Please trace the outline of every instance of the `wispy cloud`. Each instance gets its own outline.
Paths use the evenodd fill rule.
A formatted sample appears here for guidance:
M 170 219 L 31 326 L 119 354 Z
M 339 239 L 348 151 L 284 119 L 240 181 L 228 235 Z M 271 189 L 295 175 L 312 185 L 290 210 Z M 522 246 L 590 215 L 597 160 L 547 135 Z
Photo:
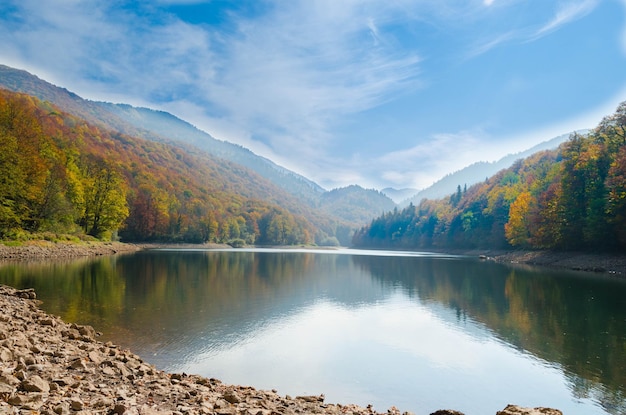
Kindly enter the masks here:
M 508 28 L 503 32 L 499 34 L 496 32 L 490 33 L 490 37 L 478 41 L 477 46 L 471 47 L 465 55 L 466 58 L 470 59 L 488 52 L 507 43 L 514 42 L 532 42 L 552 33 L 565 25 L 581 18 L 592 12 L 598 5 L 600 0 L 572 0 L 559 3 L 557 8 L 546 23 L 537 28 L 533 28 L 534 24 L 533 20 L 523 21 L 516 27 L 512 28 Z M 483 4 L 486 6 L 492 6 L 496 0 L 484 0 Z M 504 5 L 500 8 L 504 11 L 506 8 Z M 511 7 L 515 6 L 515 3 L 510 3 Z
M 593 11 L 599 3 L 599 0 L 580 0 L 578 1 L 571 1 L 560 4 L 552 19 L 547 23 L 531 35 L 531 40 L 534 40 L 544 36 L 558 29 L 562 26 L 583 17 Z
M 497 35 L 493 38 L 479 44 L 479 45 L 472 48 L 469 51 L 466 55 L 466 58 L 470 59 L 478 56 L 488 52 L 493 49 L 511 40 L 516 38 L 516 33 L 510 30 L 509 32 Z
M 490 160 L 493 154 L 481 144 L 486 138 L 485 132 L 479 129 L 468 131 L 461 131 L 454 133 L 441 133 L 433 135 L 426 141 L 409 148 L 387 153 L 378 158 L 375 164 L 380 169 L 378 173 L 387 180 L 401 186 L 409 182 L 412 187 L 420 189 L 425 188 L 448 173 L 459 169 L 469 164 L 478 157 L 484 160 Z
M 623 27 L 622 36 L 622 40 L 621 40 L 623 52 L 624 53 L 626 54 L 626 26 Z M 621 2 L 625 10 L 626 10 L 626 0 L 621 0 Z
M 253 20 L 242 19 L 236 22 L 237 30 L 233 35 L 222 38 L 224 52 L 216 77 L 207 89 L 211 101 L 227 112 L 234 122 L 250 125 L 258 135 L 265 135 L 285 140 L 280 145 L 311 146 L 318 147 L 324 143 L 330 125 L 340 117 L 377 106 L 386 101 L 392 94 L 415 85 L 420 59 L 416 53 L 399 53 L 394 49 L 385 47 L 383 28 L 387 17 L 382 7 L 372 10 L 352 2 L 291 2 L 272 13 Z
M 5 0 L 0 3 L 0 57 L 2 61 L 34 72 L 85 97 L 148 106 L 169 110 L 222 139 L 233 141 L 324 183 L 348 184 L 347 180 L 373 184 L 382 177 L 402 185 L 425 185 L 477 155 L 482 132 L 470 124 L 450 126 L 457 121 L 452 119 L 436 131 L 450 129 L 454 133 L 434 135 L 430 129 L 415 145 L 394 142 L 392 148 L 410 148 L 385 155 L 364 149 L 358 137 L 348 137 L 345 119 L 358 123 L 358 116 L 418 91 L 397 110 L 408 120 L 412 113 L 423 115 L 437 98 L 432 93 L 458 72 L 465 82 L 472 82 L 469 60 L 497 49 L 507 56 L 507 48 L 544 37 L 592 12 L 601 0 L 560 0 L 531 10 L 523 0 L 496 1 L 492 0 L 384 0 L 258 0 L 253 13 L 235 7 L 222 15 L 219 23 L 195 24 L 172 12 L 188 5 L 200 8 L 212 0 L 159 0 L 148 2 L 54 0 Z M 394 130 L 409 141 L 416 123 L 408 122 Z M 351 140 L 351 149 L 335 154 L 338 140 Z M 507 72 L 495 60 L 488 69 L 494 73 Z M 453 99 L 461 102 L 464 91 L 459 87 Z M 486 90 L 495 84 L 481 78 Z M 524 75 L 523 68 L 517 68 L 521 80 Z M 622 40 L 626 52 L 626 31 Z

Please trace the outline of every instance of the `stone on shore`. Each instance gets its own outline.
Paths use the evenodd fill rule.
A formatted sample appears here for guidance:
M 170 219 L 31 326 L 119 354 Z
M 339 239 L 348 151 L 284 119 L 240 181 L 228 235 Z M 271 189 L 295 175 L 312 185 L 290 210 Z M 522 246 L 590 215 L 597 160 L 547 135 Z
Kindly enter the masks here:
M 166 373 L 145 362 L 138 356 L 113 344 L 98 342 L 96 331 L 91 327 L 65 323 L 60 318 L 48 315 L 40 309 L 33 290 L 17 290 L 0 284 L 0 414 L 44 414 L 48 415 L 83 414 L 190 414 L 253 415 L 294 414 L 367 415 L 379 414 L 370 405 L 365 408 L 351 404 L 345 405 L 325 403 L 324 395 L 299 396 L 295 398 L 283 397 L 272 391 L 260 390 L 250 387 L 226 385 L 216 379 L 210 379 L 195 375 Z M 546 412 L 510 412 L 518 408 L 509 406 L 497 415 L 562 415 L 560 411 Z M 463 415 L 455 411 L 437 411 L 437 415 Z M 385 414 L 402 415 L 401 411 L 392 406 Z
M 548 408 L 539 407 L 535 408 L 526 408 L 515 405 L 508 405 L 504 410 L 497 412 L 497 415 L 564 415 L 560 410 Z

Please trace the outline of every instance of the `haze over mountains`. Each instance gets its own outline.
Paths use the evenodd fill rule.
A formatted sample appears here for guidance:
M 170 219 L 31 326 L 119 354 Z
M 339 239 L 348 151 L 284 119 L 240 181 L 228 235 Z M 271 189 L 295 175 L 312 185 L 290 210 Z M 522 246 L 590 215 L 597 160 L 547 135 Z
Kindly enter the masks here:
M 305 206 L 309 217 L 320 215 L 331 218 L 344 227 L 342 233 L 348 233 L 345 229 L 359 226 L 386 211 L 392 210 L 397 204 L 404 206 L 410 202 L 417 203 L 423 198 L 439 198 L 453 193 L 458 185 L 470 185 L 482 180 L 511 165 L 515 160 L 547 148 L 554 148 L 567 138 L 567 134 L 541 144 L 525 152 L 508 156 L 496 162 L 480 162 L 462 169 L 443 178 L 428 188 L 420 191 L 413 189 L 398 190 L 389 188 L 379 191 L 368 189 L 355 185 L 329 191 L 305 177 L 278 165 L 266 158 L 257 155 L 244 147 L 220 140 L 169 113 L 125 104 L 116 104 L 86 100 L 63 88 L 55 86 L 25 71 L 0 65 L 0 87 L 13 91 L 28 94 L 52 103 L 67 112 L 98 126 L 132 136 L 181 147 L 190 152 L 206 153 L 218 160 L 250 170 L 269 183 L 261 188 L 269 189 L 264 196 L 249 188 L 247 192 L 256 197 L 262 196 L 280 204 L 283 200 L 296 214 L 301 214 L 304 208 L 293 208 L 299 204 Z M 341 243 L 346 242 L 344 234 Z
M 403 207 L 412 203 L 416 206 L 423 199 L 438 199 L 449 195 L 455 192 L 458 186 L 464 187 L 472 185 L 485 180 L 503 169 L 510 167 L 517 160 L 525 158 L 540 151 L 555 149 L 569 138 L 571 134 L 564 134 L 539 144 L 525 151 L 509 155 L 501 159 L 494 162 L 489 162 L 483 161 L 475 163 L 453 173 L 448 174 L 427 188 L 413 193 L 410 197 L 401 200 L 396 202 Z M 585 134 L 589 130 L 580 130 L 576 132 L 580 134 Z

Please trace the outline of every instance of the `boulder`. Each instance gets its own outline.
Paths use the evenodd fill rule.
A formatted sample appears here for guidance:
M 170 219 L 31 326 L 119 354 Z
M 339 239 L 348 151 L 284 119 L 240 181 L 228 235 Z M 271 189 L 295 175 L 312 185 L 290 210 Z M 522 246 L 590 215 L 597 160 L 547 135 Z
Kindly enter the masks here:
M 49 392 L 50 388 L 49 383 L 37 375 L 34 375 L 25 380 L 21 384 L 21 389 L 28 392 Z
M 496 415 L 564 415 L 560 410 L 549 408 L 540 407 L 534 408 L 527 408 L 509 404 L 504 410 L 498 411 Z

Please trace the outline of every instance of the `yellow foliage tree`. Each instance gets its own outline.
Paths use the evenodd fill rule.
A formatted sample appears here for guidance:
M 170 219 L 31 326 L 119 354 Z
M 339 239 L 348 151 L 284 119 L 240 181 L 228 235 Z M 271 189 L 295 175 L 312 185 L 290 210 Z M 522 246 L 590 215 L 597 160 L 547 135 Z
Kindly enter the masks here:
M 529 213 L 532 200 L 532 195 L 527 191 L 521 192 L 512 204 L 511 204 L 509 212 L 509 220 L 505 225 L 505 235 L 509 243 L 514 246 L 526 246 L 530 245 Z

